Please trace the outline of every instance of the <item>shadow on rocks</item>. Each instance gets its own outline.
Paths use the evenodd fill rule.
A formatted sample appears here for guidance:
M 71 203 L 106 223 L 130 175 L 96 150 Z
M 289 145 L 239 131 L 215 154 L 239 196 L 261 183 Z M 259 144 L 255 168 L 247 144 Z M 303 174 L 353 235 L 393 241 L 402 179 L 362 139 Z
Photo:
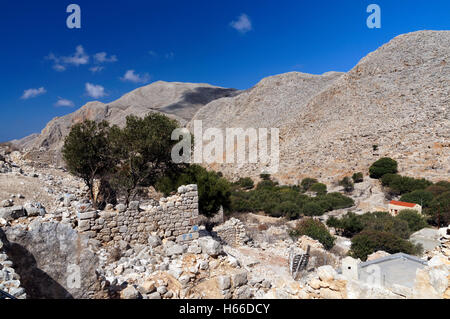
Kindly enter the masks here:
M 73 299 L 72 295 L 62 286 L 54 280 L 45 272 L 38 268 L 35 257 L 25 248 L 18 244 L 9 242 L 4 232 L 0 227 L 0 240 L 4 243 L 4 248 L 9 258 L 13 263 L 16 273 L 20 275 L 21 286 L 25 289 L 28 299 Z

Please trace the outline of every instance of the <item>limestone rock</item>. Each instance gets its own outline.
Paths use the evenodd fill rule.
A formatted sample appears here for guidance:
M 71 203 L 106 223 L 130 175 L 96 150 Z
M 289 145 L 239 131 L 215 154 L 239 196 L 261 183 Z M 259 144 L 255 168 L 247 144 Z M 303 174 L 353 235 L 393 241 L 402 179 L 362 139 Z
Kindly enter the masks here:
M 200 237 L 198 240 L 198 245 L 202 248 L 202 252 L 214 257 L 222 253 L 223 251 L 222 245 L 217 241 L 208 235 L 207 237 Z

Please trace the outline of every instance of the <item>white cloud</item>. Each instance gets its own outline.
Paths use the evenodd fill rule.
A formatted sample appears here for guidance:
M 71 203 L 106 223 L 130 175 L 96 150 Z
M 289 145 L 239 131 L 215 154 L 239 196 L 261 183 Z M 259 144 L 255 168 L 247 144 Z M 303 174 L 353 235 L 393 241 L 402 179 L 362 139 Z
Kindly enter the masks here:
M 252 24 L 248 16 L 244 13 L 240 15 L 236 21 L 233 21 L 230 23 L 231 27 L 232 27 L 241 33 L 243 33 L 243 34 L 252 30 Z
M 54 105 L 54 106 L 59 107 L 73 107 L 74 105 L 74 103 L 72 101 L 59 97 L 57 102 Z
M 105 52 L 101 52 L 96 54 L 95 53 L 94 58 L 95 62 L 100 64 L 103 63 L 110 63 L 117 62 L 118 60 L 115 54 L 108 57 L 107 53 Z
M 45 88 L 43 87 L 41 87 L 37 89 L 33 88 L 24 91 L 24 92 L 21 98 L 22 99 L 26 100 L 27 99 L 34 98 L 38 96 L 46 93 L 47 92 Z
M 93 73 L 97 73 L 100 72 L 105 68 L 102 66 L 94 66 L 88 69 Z
M 103 86 L 99 85 L 95 85 L 90 83 L 86 83 L 85 87 L 86 89 L 86 93 L 88 96 L 97 99 L 106 96 L 105 90 Z
M 166 59 L 173 59 L 174 57 L 174 53 L 172 52 L 168 52 L 170 53 L 166 53 L 165 56 Z
M 150 55 L 154 57 L 157 57 L 159 55 L 154 51 L 151 50 L 147 53 Z
M 133 70 L 128 70 L 125 74 L 121 79 L 123 81 L 127 81 L 135 83 L 145 83 L 149 81 L 150 79 L 150 75 L 147 73 L 141 75 L 134 72 L 136 71 Z
M 89 62 L 89 57 L 85 52 L 83 46 L 80 45 L 76 47 L 76 52 L 71 56 L 66 57 L 62 57 L 63 62 L 70 65 L 71 64 L 76 66 L 88 64 Z
M 46 58 L 54 62 L 53 68 L 57 71 L 61 72 L 66 70 L 67 66 L 74 65 L 74 66 L 85 65 L 89 63 L 89 55 L 86 54 L 84 49 L 82 45 L 78 45 L 74 54 L 69 56 L 57 56 L 51 52 Z

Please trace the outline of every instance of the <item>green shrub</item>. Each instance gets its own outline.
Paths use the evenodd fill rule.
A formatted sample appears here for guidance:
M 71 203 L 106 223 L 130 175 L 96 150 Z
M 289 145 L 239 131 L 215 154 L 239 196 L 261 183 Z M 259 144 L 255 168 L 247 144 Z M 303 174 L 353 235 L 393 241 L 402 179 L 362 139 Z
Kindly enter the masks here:
M 257 188 L 258 190 L 267 189 L 271 189 L 278 185 L 274 182 L 270 180 L 263 180 L 257 184 Z
M 425 208 L 428 207 L 433 199 L 433 195 L 431 192 L 424 190 L 416 190 L 414 191 L 406 194 L 401 197 L 400 201 L 418 204 Z
M 311 186 L 307 191 L 314 192 L 318 195 L 325 195 L 327 192 L 327 186 L 324 184 L 320 183 L 316 183 L 312 185 Z
M 430 216 L 430 220 L 431 224 L 440 227 L 447 227 L 450 223 L 450 190 L 434 198 L 430 204 L 430 208 L 426 210 Z
M 399 213 L 395 218 L 403 220 L 403 221 L 407 222 L 410 232 L 415 232 L 427 227 L 428 225 L 426 221 L 421 214 L 420 214 L 415 210 L 403 210 L 399 212 Z
M 327 225 L 333 227 L 343 232 L 341 233 L 346 237 L 352 237 L 363 231 L 375 231 L 388 232 L 405 239 L 408 239 L 409 237 L 415 230 L 410 228 L 407 217 L 401 218 L 391 216 L 389 213 L 383 212 L 368 213 L 361 215 L 357 215 L 354 213 L 350 212 L 338 219 L 331 219 Z
M 339 219 L 332 217 L 327 220 L 327 224 L 329 227 L 333 227 L 342 231 L 344 236 L 348 237 L 352 237 L 363 230 L 364 226 L 361 216 L 359 216 L 354 213 L 350 212 L 343 216 Z
M 266 173 L 262 173 L 261 175 L 260 173 L 260 178 L 265 181 L 267 181 L 271 179 L 271 175 Z
M 351 207 L 355 204 L 353 199 L 342 194 L 341 193 L 333 192 L 334 193 L 329 193 L 322 197 L 319 198 L 324 199 L 331 204 L 332 210 L 347 208 Z
M 253 189 L 249 191 L 244 191 L 239 187 L 234 186 L 230 198 L 230 210 L 236 212 L 258 212 L 263 211 L 269 215 L 278 217 L 283 216 L 292 219 L 296 219 L 302 214 L 316 216 L 335 209 L 350 207 L 354 205 L 354 200 L 339 193 L 323 194 L 316 197 L 311 197 L 301 193 L 301 188 L 297 186 L 280 186 L 276 183 L 270 180 L 263 180 Z
M 311 218 L 305 218 L 298 222 L 295 229 L 291 233 L 292 236 L 297 237 L 304 235 L 316 240 L 323 244 L 326 249 L 331 249 L 334 245 L 336 238 L 332 236 L 325 225 L 319 221 Z
M 363 182 L 364 178 L 363 179 L 363 174 L 362 172 L 358 172 L 358 173 L 353 174 L 352 178 L 354 182 L 355 183 L 359 183 Z
M 339 183 L 340 186 L 344 187 L 344 191 L 348 193 L 353 192 L 354 190 L 354 184 L 350 178 L 348 177 L 344 177 Z
M 431 182 L 424 179 L 416 179 L 395 174 L 385 174 L 381 179 L 382 185 L 389 187 L 390 192 L 396 195 L 400 195 L 412 192 L 418 190 L 423 190 L 432 185 Z
M 359 258 L 364 261 L 366 260 L 368 255 L 381 250 L 393 254 L 401 252 L 408 254 L 415 255 L 421 252 L 420 246 L 417 246 L 407 240 L 403 239 L 396 235 L 388 232 L 376 231 L 371 230 L 369 231 L 364 231 L 354 236 L 352 240 L 350 255 L 355 258 Z
M 370 177 L 373 178 L 378 179 L 382 177 L 383 175 L 388 174 L 394 174 L 398 172 L 398 165 L 396 161 L 390 158 L 382 158 L 380 159 L 374 163 L 372 165 L 369 169 Z
M 425 190 L 433 194 L 434 197 L 436 197 L 446 192 L 450 191 L 450 182 L 441 181 L 437 183 L 429 186 Z
M 240 178 L 236 184 L 243 188 L 244 189 L 248 190 L 254 188 L 254 183 L 252 179 L 248 177 L 244 178 Z
M 275 210 L 279 216 L 285 216 L 290 219 L 295 219 L 299 217 L 300 211 L 299 207 L 293 202 L 287 201 L 288 202 L 283 202 L 277 206 Z
M 302 191 L 305 192 L 309 190 L 311 186 L 317 183 L 318 183 L 318 181 L 317 179 L 309 178 L 304 178 L 301 182 L 300 186 L 301 186 Z

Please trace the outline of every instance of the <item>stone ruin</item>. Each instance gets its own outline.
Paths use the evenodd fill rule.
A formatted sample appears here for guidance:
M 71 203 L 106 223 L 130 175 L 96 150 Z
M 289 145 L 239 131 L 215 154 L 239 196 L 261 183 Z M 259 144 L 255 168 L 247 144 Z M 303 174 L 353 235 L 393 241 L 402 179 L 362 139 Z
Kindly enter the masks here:
M 116 242 L 123 241 L 133 244 L 137 243 L 142 244 L 148 243 L 149 234 L 156 233 L 159 237 L 178 242 L 188 242 L 195 239 L 199 239 L 198 226 L 197 226 L 199 213 L 198 206 L 198 196 L 197 185 L 188 185 L 179 187 L 177 193 L 170 197 L 162 198 L 157 202 L 148 206 L 140 207 L 138 202 L 131 202 L 128 208 L 123 205 L 117 205 L 115 211 L 97 211 L 78 213 L 78 224 L 77 228 L 78 232 L 88 235 L 90 238 L 95 239 L 102 243 Z
M 224 244 L 234 247 L 245 245 L 245 243 L 249 241 L 249 238 L 246 231 L 245 226 L 241 221 L 235 218 L 231 218 L 223 224 L 220 225 L 213 228 L 213 232 L 214 236 L 218 238 Z
M 13 262 L 9 258 L 3 248 L 4 245 L 0 237 L 0 299 L 10 299 L 14 298 L 21 299 L 26 299 L 26 294 L 25 290 L 22 286 L 19 275 L 18 275 L 13 267 Z

